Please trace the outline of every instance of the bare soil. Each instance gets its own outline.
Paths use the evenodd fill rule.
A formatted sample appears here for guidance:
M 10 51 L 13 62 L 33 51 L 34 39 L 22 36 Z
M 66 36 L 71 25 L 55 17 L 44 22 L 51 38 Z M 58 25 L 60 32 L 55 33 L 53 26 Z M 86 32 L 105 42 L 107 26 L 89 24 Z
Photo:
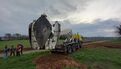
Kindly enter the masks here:
M 112 48 L 116 48 L 121 49 L 121 43 L 117 43 L 116 45 L 116 43 L 112 43 L 107 41 L 107 42 L 94 43 L 83 46 L 86 48 L 90 48 L 103 47 Z
M 78 63 L 80 62 L 75 61 L 67 55 L 57 54 L 49 54 L 51 55 L 40 57 L 39 57 L 34 61 L 36 64 L 36 69 L 63 69 L 65 67 L 72 67 L 80 69 L 87 69 L 87 66 L 83 64 Z

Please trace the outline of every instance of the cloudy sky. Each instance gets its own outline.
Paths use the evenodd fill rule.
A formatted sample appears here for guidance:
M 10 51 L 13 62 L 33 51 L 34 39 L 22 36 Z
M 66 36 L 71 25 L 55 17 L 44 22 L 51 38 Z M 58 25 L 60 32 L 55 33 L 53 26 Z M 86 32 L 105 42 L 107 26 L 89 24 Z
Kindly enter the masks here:
M 120 24 L 121 24 L 121 0 L 0 0 L 0 36 L 2 36 L 6 33 L 19 33 L 27 35 L 28 33 L 28 26 L 33 20 L 39 18 L 42 13 L 46 13 L 50 22 L 56 21 L 56 20 L 60 22 L 62 26 L 63 29 L 68 29 L 68 28 L 73 30 L 73 32 L 78 32 L 85 36 L 104 36 L 108 37 L 112 36 L 116 36 L 115 32 L 116 28 L 114 28 Z

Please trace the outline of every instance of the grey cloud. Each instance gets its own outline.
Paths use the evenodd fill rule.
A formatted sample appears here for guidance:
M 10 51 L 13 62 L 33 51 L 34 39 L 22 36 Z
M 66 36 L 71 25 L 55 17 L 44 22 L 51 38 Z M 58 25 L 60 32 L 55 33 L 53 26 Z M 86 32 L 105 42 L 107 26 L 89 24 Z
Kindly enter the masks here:
M 45 13 L 44 12 L 48 14 L 51 17 L 57 18 L 58 17 L 64 18 L 68 16 L 66 15 L 71 12 L 74 12 L 76 10 L 76 6 L 74 6 L 78 3 L 79 5 L 79 3 L 74 0 L 65 0 L 67 1 L 63 0 L 30 0 L 32 1 L 28 0 L 0 0 L 0 16 L 1 14 L 0 21 L 0 25 L 1 29 L 0 30 L 0 34 L 2 35 L 8 32 L 19 32 L 23 34 L 27 34 L 28 25 L 33 19 L 37 19 L 40 15 L 40 14 Z M 80 4 L 82 4 L 86 2 L 82 2 L 85 0 L 79 0 Z M 39 14 L 37 13 L 41 13 Z
M 4 35 L 4 34 L 9 32 L 12 33 L 16 32 L 24 34 L 28 34 L 28 27 L 29 23 L 35 19 L 37 19 L 40 15 L 41 14 L 45 12 L 49 17 L 54 19 L 55 18 L 65 19 L 64 21 L 60 22 L 62 24 L 62 28 L 65 29 L 65 28 L 69 28 L 73 29 L 74 32 L 79 32 L 86 36 L 103 36 L 108 34 L 103 31 L 99 31 L 99 30 L 108 29 L 112 29 L 114 26 L 119 24 L 121 22 L 115 19 L 104 20 L 104 21 L 100 19 L 94 21 L 94 24 L 83 24 L 85 23 L 77 24 L 71 24 L 70 20 L 66 19 L 69 16 L 75 13 L 77 13 L 85 10 L 88 5 L 92 0 L 0 0 L 0 16 L 1 14 L 0 21 L 0 35 Z
M 62 24 L 62 28 L 66 29 L 65 28 L 73 29 L 74 33 L 80 32 L 79 33 L 85 36 L 104 36 L 109 37 L 118 35 L 115 33 L 116 29 L 116 26 L 119 26 L 121 23 L 121 21 L 115 19 L 111 19 L 105 20 L 98 19 L 98 20 L 93 21 L 96 23 L 92 24 L 83 23 L 77 24 L 72 24 L 68 21 L 66 21 L 63 23 Z M 112 30 L 113 28 L 114 32 L 106 32 L 105 30 Z

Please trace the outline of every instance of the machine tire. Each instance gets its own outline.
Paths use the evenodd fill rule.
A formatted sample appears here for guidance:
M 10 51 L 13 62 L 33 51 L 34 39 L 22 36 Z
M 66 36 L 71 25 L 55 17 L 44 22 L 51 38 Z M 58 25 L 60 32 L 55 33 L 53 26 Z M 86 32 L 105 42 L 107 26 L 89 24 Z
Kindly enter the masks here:
M 66 46 L 64 49 L 64 53 L 67 54 L 68 52 L 68 48 Z
M 52 50 L 51 53 L 56 53 L 56 52 Z
M 73 46 L 72 49 L 74 53 L 76 50 L 76 46 Z
M 70 47 L 67 48 L 67 52 L 68 54 L 72 53 L 72 48 Z

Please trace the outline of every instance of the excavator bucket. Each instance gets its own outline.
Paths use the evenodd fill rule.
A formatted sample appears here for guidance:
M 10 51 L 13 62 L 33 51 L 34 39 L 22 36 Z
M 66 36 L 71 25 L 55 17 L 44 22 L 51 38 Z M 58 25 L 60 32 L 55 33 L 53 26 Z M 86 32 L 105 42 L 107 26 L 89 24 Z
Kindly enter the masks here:
M 52 29 L 52 27 L 50 23 L 47 19 L 46 16 L 47 18 L 47 16 L 43 14 L 44 15 L 40 15 L 42 16 L 35 21 L 29 25 L 29 35 L 30 43 L 32 47 L 32 48 L 36 48 L 43 49 L 45 48 L 45 44 L 49 37 L 51 33 Z

